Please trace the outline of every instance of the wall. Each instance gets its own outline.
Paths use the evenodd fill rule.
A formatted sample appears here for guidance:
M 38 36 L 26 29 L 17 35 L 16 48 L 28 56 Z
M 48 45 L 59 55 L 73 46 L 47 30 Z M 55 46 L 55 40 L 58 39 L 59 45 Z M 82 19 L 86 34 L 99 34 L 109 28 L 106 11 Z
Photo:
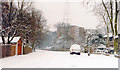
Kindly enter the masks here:
M 81 43 L 84 42 L 85 38 L 85 29 L 82 27 L 74 26 L 70 26 L 68 33 L 68 34 L 75 42 L 80 44 Z M 65 33 L 64 29 L 61 29 L 57 28 L 57 36 L 58 38 L 63 34 Z M 81 39 L 81 40 L 80 41 L 80 39 Z M 83 42 L 81 42 L 81 41 L 82 41 Z

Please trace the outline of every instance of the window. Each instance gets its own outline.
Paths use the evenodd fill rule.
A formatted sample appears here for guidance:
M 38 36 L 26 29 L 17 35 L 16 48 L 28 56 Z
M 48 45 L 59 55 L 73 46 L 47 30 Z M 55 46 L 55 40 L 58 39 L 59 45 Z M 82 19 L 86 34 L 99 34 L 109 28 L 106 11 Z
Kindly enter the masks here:
M 109 39 L 111 42 L 113 38 L 111 37 Z

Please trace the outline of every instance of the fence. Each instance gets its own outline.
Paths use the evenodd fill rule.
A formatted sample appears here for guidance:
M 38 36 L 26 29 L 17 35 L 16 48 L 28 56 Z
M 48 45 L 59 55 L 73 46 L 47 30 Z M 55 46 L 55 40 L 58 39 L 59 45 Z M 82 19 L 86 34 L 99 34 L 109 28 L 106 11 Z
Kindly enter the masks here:
M 2 58 L 7 57 L 12 55 L 10 55 L 11 49 L 11 45 L 9 44 L 1 44 L 0 47 L 0 58 Z

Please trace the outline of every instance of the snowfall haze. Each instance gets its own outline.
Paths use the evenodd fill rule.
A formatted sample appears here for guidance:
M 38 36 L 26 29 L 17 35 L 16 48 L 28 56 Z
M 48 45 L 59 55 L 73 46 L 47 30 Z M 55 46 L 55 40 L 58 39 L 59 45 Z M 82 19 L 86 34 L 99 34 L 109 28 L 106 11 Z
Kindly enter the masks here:
M 68 6 L 67 7 L 69 21 L 71 25 L 76 25 L 80 27 L 83 27 L 89 29 L 87 28 L 91 29 L 95 29 L 98 23 L 98 20 L 95 15 L 93 15 L 92 11 L 91 11 L 86 7 L 84 6 L 82 2 L 71 2 L 67 3 Z M 42 2 L 38 1 L 40 2 L 34 2 L 33 4 L 34 8 L 35 8 L 42 11 L 44 15 L 47 20 L 47 25 L 48 25 L 50 30 L 54 31 L 55 29 L 54 25 L 58 23 L 58 22 L 62 22 L 65 15 L 66 10 L 66 3 L 64 2 Z

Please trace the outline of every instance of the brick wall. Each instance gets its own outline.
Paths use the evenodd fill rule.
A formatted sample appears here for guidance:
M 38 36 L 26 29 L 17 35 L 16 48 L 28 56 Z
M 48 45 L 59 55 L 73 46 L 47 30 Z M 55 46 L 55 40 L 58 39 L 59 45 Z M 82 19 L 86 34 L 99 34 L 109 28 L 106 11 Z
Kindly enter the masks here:
M 70 26 L 68 34 L 74 41 L 78 38 L 83 38 L 83 40 L 85 40 L 85 29 L 82 27 L 74 26 Z M 59 38 L 61 35 L 65 33 L 64 29 L 61 29 L 57 28 L 57 37 Z M 85 41 L 83 41 L 83 42 L 84 42 Z

